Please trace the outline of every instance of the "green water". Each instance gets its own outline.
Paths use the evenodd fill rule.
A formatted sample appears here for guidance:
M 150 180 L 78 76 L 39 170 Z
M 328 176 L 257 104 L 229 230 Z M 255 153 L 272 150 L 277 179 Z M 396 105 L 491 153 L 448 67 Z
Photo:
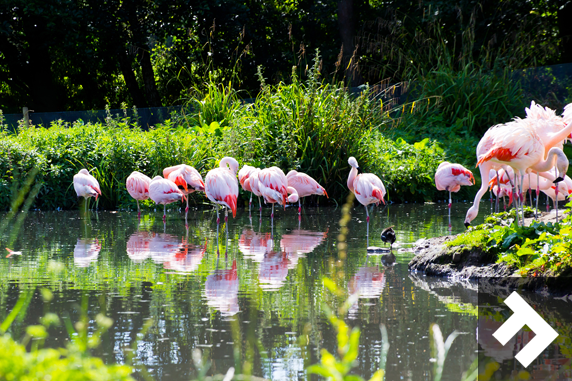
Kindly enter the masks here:
M 446 205 L 395 205 L 373 211 L 368 229 L 363 206 L 355 206 L 349 227 L 347 258 L 340 263 L 337 248 L 341 210 L 333 208 L 306 208 L 299 220 L 295 207 L 277 211 L 272 225 L 267 208 L 260 221 L 258 211 L 238 210 L 237 218 L 221 224 L 218 234 L 214 210 L 190 210 L 187 227 L 183 215 L 172 209 L 164 225 L 159 211 L 137 218 L 136 213 L 118 212 L 90 212 L 86 218 L 78 212 L 30 212 L 11 221 L 0 237 L 0 247 L 21 251 L 21 255 L 0 259 L 0 322 L 8 314 L 23 289 L 35 290 L 35 295 L 23 319 L 14 322 L 10 331 L 15 338 L 23 337 L 26 325 L 35 324 L 47 310 L 76 322 L 80 318 L 82 299 L 86 298 L 91 330 L 95 325 L 93 320 L 100 311 L 115 321 L 93 353 L 108 363 L 124 363 L 129 355 L 157 380 L 188 380 L 198 375 L 191 356 L 197 347 L 211 363 L 209 374 L 225 373 L 230 366 L 239 368 L 247 361 L 253 375 L 270 379 L 310 379 L 304 368 L 319 361 L 319 350 L 336 351 L 335 333 L 325 318 L 324 306 L 337 307 L 343 302 L 324 287 L 322 277 L 334 277 L 340 288 L 360 297 L 344 317 L 349 324 L 361 328 L 360 353 L 355 373 L 368 378 L 378 369 L 381 351 L 380 323 L 387 326 L 390 347 L 387 362 L 387 380 L 431 380 L 433 366 L 429 333 L 431 323 L 438 323 L 445 337 L 456 330 L 460 332 L 446 361 L 443 380 L 458 380 L 476 357 L 476 291 L 460 287 L 440 286 L 438 282 L 408 271 L 412 243 L 419 239 L 462 231 L 466 204 L 453 204 L 452 226 L 449 230 Z M 398 237 L 392 255 L 367 255 L 366 246 L 383 246 L 379 236 L 382 229 L 393 224 Z M 69 338 L 65 326 L 50 328 L 46 346 L 63 346 Z M 54 299 L 46 305 L 40 295 L 41 286 L 54 291 Z M 153 322 L 148 332 L 139 338 L 133 351 L 132 346 L 143 326 L 150 318 Z M 143 379 L 139 369 L 134 377 Z

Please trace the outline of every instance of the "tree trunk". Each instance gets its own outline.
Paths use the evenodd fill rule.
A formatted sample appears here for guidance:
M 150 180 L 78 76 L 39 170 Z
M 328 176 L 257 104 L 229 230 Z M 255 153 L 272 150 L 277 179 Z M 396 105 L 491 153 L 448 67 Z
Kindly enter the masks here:
M 150 107 L 158 107 L 162 106 L 161 98 L 156 85 L 154 74 L 149 52 L 147 46 L 144 48 L 139 48 L 139 56 L 145 88 L 145 92 L 146 98 Z
M 557 11 L 558 26 L 559 30 L 560 44 L 561 55 L 560 59 L 560 63 L 568 63 L 572 62 L 572 2 L 567 2 L 564 6 Z
M 119 46 L 118 52 L 117 52 L 121 70 L 128 89 L 130 93 L 133 100 L 134 106 L 139 107 L 148 107 L 148 105 L 143 94 L 140 89 L 135 76 L 131 63 L 131 61 L 125 50 L 124 46 Z
M 338 0 L 338 22 L 342 44 L 342 65 L 349 85 L 353 87 L 358 86 L 361 82 L 361 77 L 357 71 L 357 57 L 352 58 L 355 48 L 355 44 L 356 24 L 359 19 L 361 0 Z

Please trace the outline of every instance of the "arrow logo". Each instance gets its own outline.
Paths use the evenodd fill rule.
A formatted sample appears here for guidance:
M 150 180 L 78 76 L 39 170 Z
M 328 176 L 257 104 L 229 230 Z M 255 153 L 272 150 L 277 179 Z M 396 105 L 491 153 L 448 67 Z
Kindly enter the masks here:
M 534 337 L 515 357 L 525 368 L 543 352 L 556 338 L 558 334 L 517 292 L 513 292 L 504 302 L 514 313 L 493 335 L 503 346 L 513 337 L 526 325 L 535 333 Z

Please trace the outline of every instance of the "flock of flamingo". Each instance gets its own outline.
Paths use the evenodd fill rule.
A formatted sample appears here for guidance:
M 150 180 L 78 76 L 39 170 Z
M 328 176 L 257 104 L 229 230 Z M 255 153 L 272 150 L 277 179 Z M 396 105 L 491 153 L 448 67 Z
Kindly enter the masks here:
M 527 116 L 523 119 L 517 117 L 507 123 L 493 126 L 484 135 L 477 146 L 477 164 L 483 181 L 471 207 L 467 212 L 465 222 L 466 227 L 477 216 L 480 200 L 488 189 L 499 198 L 505 195 L 516 205 L 518 222 L 524 222 L 523 205 L 525 201 L 525 191 L 535 189 L 537 197 L 536 207 L 538 211 L 538 196 L 541 190 L 556 201 L 563 199 L 572 193 L 572 181 L 566 174 L 569 162 L 563 151 L 563 144 L 568 139 L 572 139 L 572 104 L 566 106 L 561 117 L 555 111 L 532 102 L 530 108 L 525 109 Z M 260 211 L 262 206 L 260 197 L 272 205 L 271 217 L 274 218 L 274 203 L 284 207 L 289 203 L 299 203 L 298 213 L 301 212 L 300 198 L 312 195 L 327 195 L 326 190 L 308 175 L 292 170 L 287 175 L 278 167 L 259 169 L 245 164 L 238 172 L 239 164 L 233 157 L 223 157 L 218 167 L 209 171 L 204 180 L 196 169 L 186 163 L 163 169 L 163 177 L 157 176 L 152 179 L 136 170 L 126 179 L 126 187 L 130 195 L 136 200 L 140 217 L 139 201 L 150 198 L 157 204 L 164 205 L 164 222 L 166 218 L 166 204 L 178 201 L 186 201 L 185 218 L 189 210 L 187 195 L 197 191 L 204 192 L 209 200 L 216 205 L 217 223 L 220 223 L 219 206 L 224 206 L 226 222 L 229 208 L 235 218 L 240 183 L 243 189 L 251 193 L 249 207 L 252 203 L 252 194 L 258 197 Z M 347 160 L 351 168 L 347 182 L 347 186 L 365 208 L 368 222 L 369 218 L 368 205 L 385 203 L 386 190 L 380 178 L 372 173 L 358 173 L 359 164 L 353 156 Z M 472 173 L 461 165 L 444 162 L 438 168 L 435 175 L 435 182 L 438 190 L 449 191 L 449 211 L 451 206 L 451 192 L 458 192 L 462 185 L 474 185 L 475 181 Z M 98 182 L 85 168 L 74 176 L 73 184 L 78 197 L 98 197 L 101 193 Z

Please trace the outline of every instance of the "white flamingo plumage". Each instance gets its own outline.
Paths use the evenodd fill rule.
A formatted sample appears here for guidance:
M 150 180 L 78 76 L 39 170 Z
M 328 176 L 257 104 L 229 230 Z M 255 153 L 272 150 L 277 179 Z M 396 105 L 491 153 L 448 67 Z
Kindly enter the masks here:
M 149 186 L 152 180 L 147 176 L 137 171 L 133 171 L 129 176 L 126 181 L 126 187 L 128 192 L 137 202 L 138 213 L 138 217 L 140 217 L 140 210 L 139 201 L 147 200 L 149 197 Z
M 86 200 L 90 197 L 95 197 L 96 201 L 101 194 L 100 186 L 97 180 L 85 169 L 81 169 L 73 178 L 73 182 L 74 188 L 78 197 L 82 197 L 86 199 Z M 85 207 L 87 213 L 87 201 Z
M 184 164 L 170 167 L 163 169 L 163 177 L 173 181 L 186 196 L 196 191 L 205 191 L 205 186 L 202 177 L 198 171 L 194 167 Z M 187 196 L 185 213 L 188 213 L 189 207 L 188 202 L 188 198 Z
M 556 162 L 560 179 L 564 176 L 568 166 L 568 160 L 563 152 L 559 148 L 552 146 L 545 156 L 545 148 L 565 139 L 572 131 L 572 124 L 555 134 L 546 145 L 532 126 L 536 124 L 534 120 L 516 118 L 510 122 L 491 127 L 485 134 L 479 143 L 477 149 L 477 157 L 482 179 L 486 179 L 491 168 L 499 170 L 505 165 L 512 167 L 520 176 L 522 181 L 525 173 L 531 170 L 538 172 L 546 171 L 552 168 Z M 488 188 L 487 182 L 483 181 L 472 206 L 467 212 L 465 224 L 468 228 L 470 223 L 477 215 L 480 200 Z
M 289 199 L 288 192 L 288 184 L 287 179 L 283 171 L 279 168 L 274 166 L 269 168 L 263 169 L 258 173 L 258 183 L 260 191 L 266 203 L 272 203 L 272 209 L 271 218 L 274 218 L 274 204 L 277 203 L 285 207 Z M 290 192 L 295 192 L 294 188 L 290 188 Z
M 251 192 L 258 197 L 259 203 L 259 211 L 263 210 L 262 209 L 260 197 L 262 196 L 259 185 L 259 181 L 258 174 L 259 174 L 261 170 L 257 168 L 254 168 L 256 169 L 251 172 L 250 171 L 248 178 L 245 179 L 244 182 L 243 188 L 246 190 Z
M 315 180 L 307 174 L 292 170 L 286 175 L 288 186 L 293 187 L 297 191 L 299 198 L 306 197 L 310 195 L 324 195 L 328 197 L 326 190 Z M 299 206 L 298 213 L 301 214 L 301 205 L 300 200 L 298 200 Z
M 352 168 L 347 181 L 348 188 L 354 193 L 357 199 L 365 207 L 367 218 L 366 220 L 369 224 L 369 214 L 367 209 L 367 205 L 374 203 L 377 205 L 381 202 L 385 203 L 384 199 L 386 192 L 385 188 L 381 180 L 376 175 L 369 173 L 358 174 L 358 163 L 355 157 L 349 157 L 348 162 Z
M 219 168 L 212 169 L 207 174 L 205 178 L 205 192 L 210 201 L 217 205 L 217 225 L 220 221 L 218 214 L 218 205 L 222 205 L 230 209 L 233 214 L 233 218 L 236 217 L 238 190 L 238 183 L 236 175 L 238 168 L 238 163 L 234 158 L 228 157 L 224 157 L 219 164 Z M 227 209 L 225 209 L 225 221 L 227 221 Z
M 160 176 L 155 176 L 152 180 L 149 186 L 149 197 L 157 204 L 164 204 L 164 212 L 163 221 L 167 220 L 166 219 L 166 205 L 186 198 L 182 191 L 178 187 L 175 183 L 171 181 Z
M 246 165 L 244 165 L 240 170 L 238 173 L 238 179 L 240 184 L 244 190 L 249 192 L 251 193 L 249 203 L 249 209 L 250 209 L 252 201 L 252 194 L 253 192 L 250 186 L 250 182 L 247 182 L 247 181 L 252 173 L 257 172 L 258 169 L 252 166 Z
M 444 162 L 439 165 L 435 174 L 435 183 L 438 190 L 444 190 L 449 192 L 449 208 L 451 208 L 451 192 L 458 192 L 462 185 L 470 186 L 474 184 L 475 181 L 472 172 L 460 164 Z

